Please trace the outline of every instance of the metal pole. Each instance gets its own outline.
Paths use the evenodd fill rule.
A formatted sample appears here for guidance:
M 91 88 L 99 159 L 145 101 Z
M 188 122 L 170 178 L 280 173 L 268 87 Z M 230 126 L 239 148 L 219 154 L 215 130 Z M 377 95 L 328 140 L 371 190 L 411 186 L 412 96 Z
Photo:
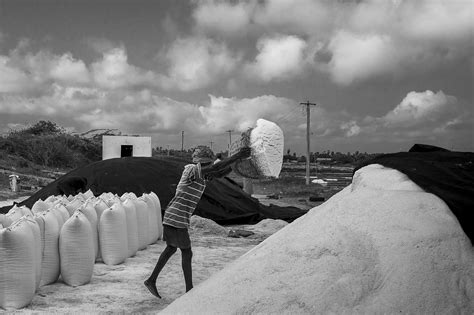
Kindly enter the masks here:
M 308 101 L 304 103 L 300 103 L 301 105 L 305 105 L 306 107 L 306 116 L 307 120 L 306 137 L 307 146 L 306 151 L 306 185 L 310 185 L 310 106 L 316 106 L 316 104 L 315 103 L 311 103 Z
M 308 104 L 306 107 L 307 124 L 306 137 L 307 142 L 306 159 L 306 185 L 309 185 L 310 183 L 310 107 Z

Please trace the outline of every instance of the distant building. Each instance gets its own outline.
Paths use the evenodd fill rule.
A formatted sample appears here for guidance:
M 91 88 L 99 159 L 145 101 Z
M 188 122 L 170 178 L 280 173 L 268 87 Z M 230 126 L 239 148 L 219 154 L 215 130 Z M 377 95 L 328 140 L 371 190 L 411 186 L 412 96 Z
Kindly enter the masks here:
M 132 156 L 135 157 L 152 157 L 151 137 L 131 136 L 102 136 L 102 158 L 103 160 L 115 158 L 126 157 Z

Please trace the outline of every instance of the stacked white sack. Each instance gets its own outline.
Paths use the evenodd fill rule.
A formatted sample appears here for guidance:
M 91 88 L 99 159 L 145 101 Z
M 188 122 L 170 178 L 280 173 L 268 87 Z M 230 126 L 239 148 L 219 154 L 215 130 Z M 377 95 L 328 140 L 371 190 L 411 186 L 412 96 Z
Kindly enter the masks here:
M 158 234 L 158 239 L 162 239 L 163 229 L 162 218 L 161 207 L 161 203 L 159 199 L 159 198 L 155 192 L 150 192 L 149 194 L 155 202 L 156 216 L 157 220 Z
M 164 310 L 162 314 L 187 313 L 205 314 L 210 313 L 326 314 L 371 314 L 376 313 L 389 314 L 400 313 L 417 314 L 438 313 L 474 314 L 474 251 L 470 241 L 463 231 L 459 223 L 445 203 L 436 196 L 425 192 L 415 185 L 407 182 L 406 177 L 395 170 L 378 167 L 363 167 L 357 171 L 352 184 L 320 206 L 313 209 L 266 240 L 213 276 L 173 302 Z
M 93 204 L 96 211 L 97 217 L 97 226 L 99 230 L 101 216 L 104 211 L 109 208 L 106 202 L 100 197 L 98 198 L 97 198 Z M 101 250 L 100 245 L 101 247 L 100 240 L 100 236 L 99 238 L 98 247 L 98 251 L 96 259 L 96 261 L 100 261 L 101 257 Z
M 93 199 L 88 199 L 78 210 L 80 211 L 85 215 L 89 222 L 91 226 L 91 233 L 93 242 L 94 256 L 95 257 L 94 262 L 99 256 L 99 244 L 98 227 L 98 223 L 97 214 L 95 210 L 94 203 Z
M 121 204 L 115 202 L 111 207 L 105 210 L 102 214 L 99 223 L 99 236 L 101 255 L 103 262 L 108 265 L 116 265 L 124 262 L 127 257 L 128 251 L 126 217 L 125 212 Z
M 0 307 L 7 309 L 16 309 L 21 308 L 29 304 L 33 299 L 36 289 L 36 280 L 37 272 L 36 265 L 35 236 L 29 224 L 26 220 L 21 219 L 14 222 L 9 227 L 0 229 L 0 264 L 2 272 L 0 272 Z
M 59 237 L 59 247 L 61 270 L 61 277 L 65 283 L 73 287 L 83 285 L 89 283 L 92 277 L 95 260 L 95 255 L 93 241 L 91 224 L 85 215 L 78 209 L 64 224 Z
M 76 196 L 75 198 L 70 201 L 65 203 L 64 205 L 68 212 L 70 217 L 77 209 L 78 209 L 83 205 L 84 201 L 82 198 L 83 197 Z
M 138 231 L 137 215 L 136 208 L 134 202 L 130 199 L 126 198 L 122 204 L 125 211 L 127 224 L 128 253 L 128 257 L 132 257 L 136 255 L 137 251 L 139 250 Z
M 138 236 L 139 250 L 143 250 L 147 247 L 149 238 L 149 233 L 148 218 L 149 216 L 148 211 L 148 207 L 146 203 L 143 199 L 137 198 L 134 201 L 136 209 L 137 215 Z
M 29 215 L 24 217 L 20 220 L 24 220 L 29 226 L 33 234 L 33 241 L 35 258 L 34 263 L 35 261 L 35 292 L 40 286 L 42 267 L 42 254 L 43 256 L 42 248 L 43 250 L 42 241 L 42 236 L 40 227 L 38 223 L 33 216 Z
M 43 249 L 40 287 L 41 286 L 56 282 L 58 280 L 60 273 L 59 239 L 60 227 L 59 229 L 58 217 L 54 214 L 52 210 L 49 210 L 35 215 L 35 221 L 40 221 L 39 225 L 43 227 L 43 235 L 41 240 L 42 242 L 41 248 Z
M 148 240 L 147 244 L 152 244 L 156 242 L 158 240 L 159 236 L 159 229 L 157 225 L 157 212 L 153 198 L 148 194 L 143 194 L 142 196 L 137 199 L 141 199 L 146 202 L 148 213 Z

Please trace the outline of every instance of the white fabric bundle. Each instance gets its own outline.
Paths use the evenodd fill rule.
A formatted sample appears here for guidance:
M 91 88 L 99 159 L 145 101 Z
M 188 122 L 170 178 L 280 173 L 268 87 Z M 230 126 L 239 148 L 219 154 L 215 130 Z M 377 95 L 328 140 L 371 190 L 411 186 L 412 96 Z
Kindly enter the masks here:
M 32 215 L 31 211 L 26 207 L 25 206 L 19 207 L 16 205 L 15 205 L 7 212 L 6 216 L 8 216 L 11 221 L 14 222 L 18 220 L 25 215 Z
M 86 200 L 90 198 L 94 198 L 94 194 L 93 193 L 90 189 L 88 190 L 84 193 L 83 192 L 83 196 L 84 196 Z
M 152 191 L 149 195 L 150 195 L 155 202 L 156 214 L 157 218 L 158 234 L 158 238 L 161 239 L 162 237 L 163 229 L 161 207 L 161 203 L 157 194 Z
M 274 123 L 263 119 L 257 119 L 256 126 L 250 133 L 250 139 L 251 157 L 255 164 L 259 169 L 260 172 L 265 176 L 278 178 L 282 167 L 283 158 L 284 142 L 283 132 L 280 127 Z
M 9 227 L 13 222 L 11 218 L 8 216 L 4 214 L 0 214 L 0 224 L 5 228 Z
M 61 276 L 64 282 L 69 285 L 75 287 L 89 283 L 92 277 L 95 259 L 91 225 L 85 215 L 79 209 L 68 219 L 61 230 L 59 241 L 60 264 L 61 268 Z
M 123 202 L 123 207 L 125 211 L 127 223 L 127 228 L 128 250 L 128 257 L 135 256 L 139 248 L 138 237 L 138 231 L 137 216 L 135 204 L 132 200 L 127 198 Z
M 46 203 L 54 203 L 58 198 L 58 196 L 50 195 L 52 196 L 47 197 L 45 200 Z
M 33 204 L 31 210 L 33 214 L 36 213 L 42 212 L 47 210 L 51 207 L 51 203 L 46 202 L 40 199 Z
M 60 232 L 58 220 L 55 214 L 51 211 L 45 211 L 36 217 L 43 219 L 44 231 L 44 248 L 43 252 L 42 265 L 41 277 L 40 286 L 45 285 L 53 283 L 57 281 L 59 277 L 60 271 L 59 241 L 59 232 Z
M 85 215 L 89 222 L 91 226 L 91 233 L 93 242 L 94 254 L 96 260 L 99 256 L 98 251 L 99 253 L 99 244 L 98 229 L 98 225 L 97 214 L 94 207 L 92 198 L 91 200 L 90 198 L 89 200 L 85 202 L 81 208 L 78 210 L 80 211 Z
M 40 276 L 42 267 L 43 259 L 45 244 L 45 222 L 43 217 L 44 213 L 45 212 L 40 212 L 42 213 L 35 213 L 32 218 L 36 221 L 39 228 L 40 234 L 40 239 L 39 237 L 40 243 L 40 251 L 41 255 L 40 264 Z M 41 280 L 41 275 L 40 277 L 40 282 Z
M 22 218 L 29 226 L 33 234 L 33 242 L 35 258 L 35 290 L 37 290 L 40 286 L 42 262 L 43 249 L 42 244 L 42 232 L 40 227 L 36 219 L 32 216 L 29 215 Z
M 139 250 L 145 249 L 147 247 L 149 238 L 148 235 L 149 234 L 148 229 L 149 229 L 148 224 L 148 207 L 146 203 L 143 199 L 137 198 L 134 201 L 136 209 L 137 216 L 138 236 Z
M 59 231 L 70 216 L 69 213 L 66 208 L 62 203 L 57 203 L 52 207 L 51 211 L 56 217 L 57 218 Z
M 0 277 L 0 307 L 7 309 L 16 309 L 21 308 L 29 304 L 32 300 L 34 296 L 36 288 L 36 258 L 34 234 L 29 224 L 24 220 L 18 220 L 9 227 L 0 229 L 0 264 L 1 268 Z
M 97 227 L 99 230 L 100 220 L 102 214 L 105 210 L 109 208 L 109 207 L 106 202 L 102 199 L 104 197 L 101 197 L 97 198 L 93 205 L 97 215 Z M 96 260 L 100 260 L 101 256 L 101 248 L 100 237 L 99 235 L 98 250 Z M 103 195 L 104 194 L 100 195 L 103 196 Z
M 126 217 L 124 208 L 118 202 L 104 211 L 99 222 L 99 235 L 101 255 L 103 262 L 108 265 L 118 265 L 126 260 L 128 251 Z
M 68 202 L 64 205 L 68 212 L 70 217 L 77 209 L 78 209 L 83 205 L 84 201 L 81 197 L 77 196 L 74 199 Z
M 157 217 L 156 213 L 155 204 L 151 196 L 147 194 L 143 194 L 142 196 L 137 199 L 141 199 L 146 202 L 148 214 L 148 244 L 152 244 L 156 242 L 158 240 L 159 236 L 159 232 L 157 224 Z
M 100 219 L 103 212 L 104 211 L 109 207 L 105 201 L 100 197 L 99 197 L 94 204 L 95 211 L 96 209 L 98 223 L 100 223 Z

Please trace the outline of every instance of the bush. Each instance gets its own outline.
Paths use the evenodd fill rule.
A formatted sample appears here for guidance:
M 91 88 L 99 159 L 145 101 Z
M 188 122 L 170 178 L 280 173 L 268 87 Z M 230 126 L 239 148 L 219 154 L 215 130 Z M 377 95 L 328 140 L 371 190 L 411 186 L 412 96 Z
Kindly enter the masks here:
M 101 160 L 102 148 L 101 142 L 85 139 L 65 133 L 64 129 L 51 122 L 45 121 L 41 121 L 31 127 L 18 131 L 13 131 L 5 138 L 0 138 L 0 152 L 20 157 L 25 160 L 26 165 L 30 162 L 46 167 L 63 168 L 74 168 L 85 165 L 92 162 Z

